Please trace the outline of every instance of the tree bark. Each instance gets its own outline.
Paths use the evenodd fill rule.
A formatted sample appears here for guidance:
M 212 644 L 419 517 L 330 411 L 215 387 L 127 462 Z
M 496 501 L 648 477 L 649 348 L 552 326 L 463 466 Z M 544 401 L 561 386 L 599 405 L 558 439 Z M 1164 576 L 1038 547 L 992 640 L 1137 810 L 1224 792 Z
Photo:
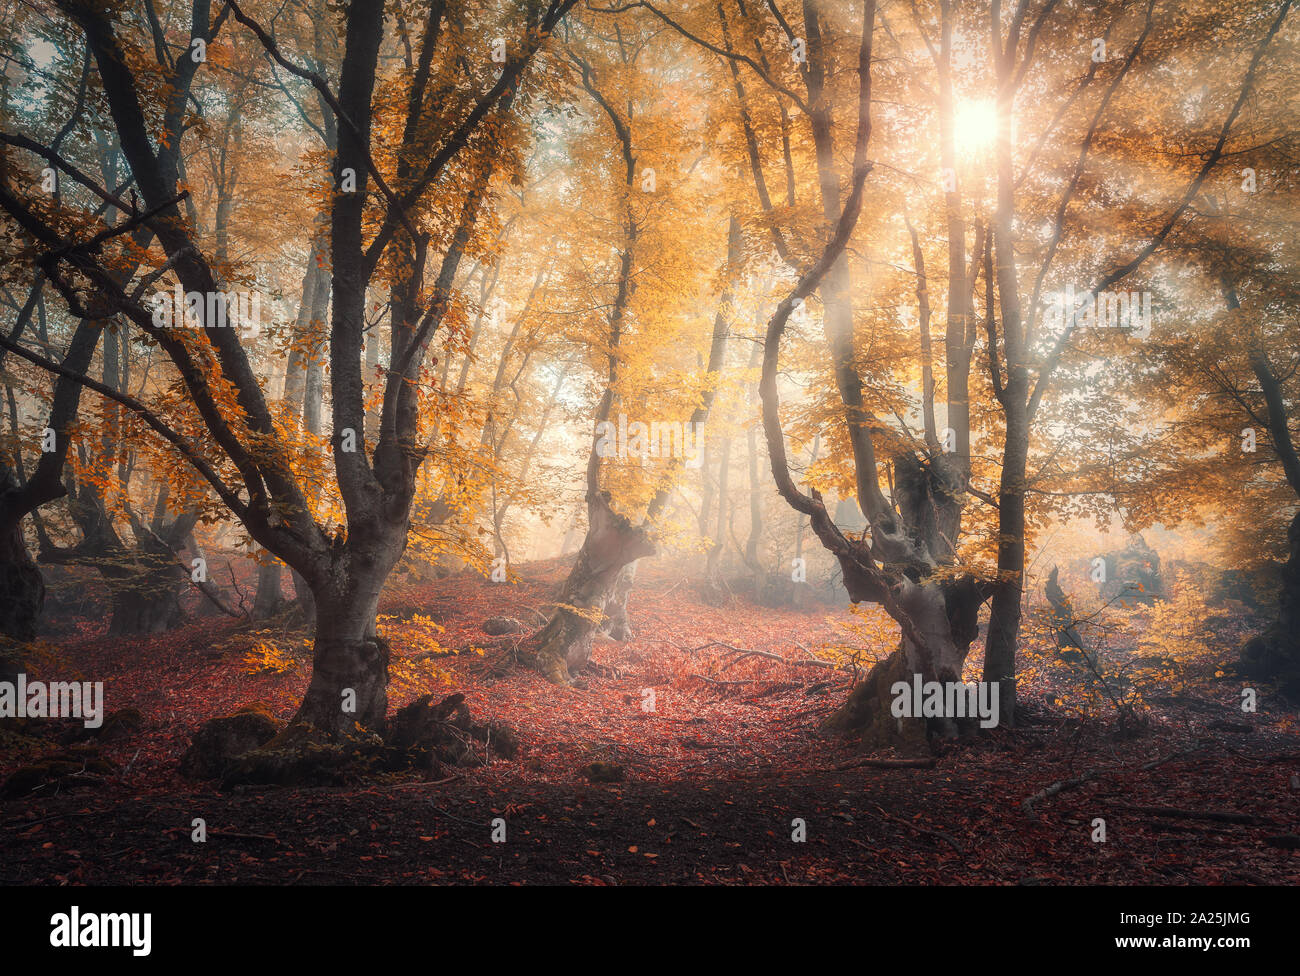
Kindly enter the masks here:
M 1263 634 L 1251 638 L 1242 647 L 1240 662 L 1243 672 L 1249 677 L 1278 681 L 1283 694 L 1294 700 L 1300 700 L 1300 511 L 1296 512 L 1288 528 L 1288 558 L 1282 569 L 1278 617 Z M 1260 341 L 1252 344 L 1248 359 L 1264 396 L 1270 437 L 1288 482 L 1300 499 L 1300 458 L 1291 435 L 1288 411 L 1282 386 L 1272 368 L 1264 344 Z M 1233 310 L 1240 307 L 1235 290 L 1229 285 L 1226 290 L 1228 307 Z
M 1278 616 L 1264 633 L 1251 637 L 1242 647 L 1240 662 L 1242 672 L 1251 678 L 1277 681 L 1283 694 L 1293 701 L 1300 701 L 1300 512 L 1296 512 L 1288 528 L 1289 556 L 1282 569 Z
M 1014 726 L 1017 691 L 1016 655 L 1023 603 L 1025 558 L 1025 499 L 1026 471 L 1029 440 L 1028 422 L 1023 410 L 1024 391 L 1015 394 L 1013 384 L 1008 390 L 1007 426 L 1003 457 L 1003 467 L 998 496 L 999 512 L 998 576 L 994 583 L 988 635 L 986 643 L 983 681 L 998 683 L 1001 721 L 1006 727 Z
M 294 725 L 305 725 L 332 738 L 353 733 L 360 728 L 375 730 L 382 728 L 386 719 L 389 652 L 386 642 L 375 633 L 378 602 L 386 572 L 369 572 L 359 579 L 348 578 L 313 589 L 316 611 L 312 677 L 303 700 L 293 720 Z
M 284 606 L 282 588 L 283 566 L 278 560 L 273 558 L 266 562 L 258 565 L 257 587 L 252 613 L 253 620 L 266 620 L 279 614 Z
M 29 478 L 20 482 L 22 471 L 21 455 L 14 456 L 13 465 L 0 461 L 0 636 L 23 644 L 34 639 L 44 601 L 45 588 L 39 567 L 28 552 L 23 531 L 23 520 L 40 506 L 66 494 L 62 478 L 66 457 L 71 444 L 71 431 L 80 405 L 81 384 L 64 376 L 54 382 L 54 393 L 47 425 L 55 431 L 55 451 L 42 453 Z M 89 367 L 103 330 L 102 323 L 82 319 L 75 330 L 62 362 L 70 371 L 83 372 Z M 19 338 L 33 308 L 40 307 L 40 282 L 33 290 L 33 299 L 20 315 L 13 334 Z M 0 348 L 0 365 L 6 351 Z
M 637 563 L 633 562 L 623 568 L 616 577 L 605 605 L 605 621 L 600 630 L 615 641 L 625 642 L 631 639 L 633 634 L 627 611 L 628 599 L 635 582 Z
M 559 607 L 545 627 L 533 638 L 532 663 L 545 678 L 555 684 L 570 684 L 574 674 L 589 662 L 592 636 L 602 620 L 615 581 L 620 572 L 635 559 L 654 554 L 654 548 L 644 530 L 610 508 L 609 493 L 601 491 L 588 498 L 588 531 L 573 567 L 563 586 L 558 601 Z
M 7 520 L 0 528 L 0 681 L 13 682 L 24 667 L 18 652 L 18 646 L 35 640 L 45 595 L 45 586 L 41 572 L 29 554 L 23 534 L 21 518 Z M 6 468 L 0 471 L 4 493 L 17 492 L 18 486 L 13 473 Z
M 960 681 L 968 649 L 978 633 L 978 612 L 983 599 L 979 586 L 969 573 L 933 572 L 938 567 L 914 564 L 892 577 L 896 603 L 911 626 L 904 628 L 898 649 L 871 669 L 866 679 L 855 687 L 842 707 L 827 719 L 826 728 L 859 738 L 864 746 L 894 745 L 906 750 L 919 750 L 931 734 L 949 737 L 958 732 L 958 724 L 948 719 L 897 719 L 891 714 L 893 684 L 921 674 L 923 681 Z M 914 561 L 917 548 L 932 555 L 939 566 L 952 566 L 951 544 L 960 523 L 962 488 L 960 461 L 949 453 L 926 461 L 906 452 L 894 458 L 896 499 L 903 526 L 900 536 L 913 541 L 909 551 L 898 548 L 888 536 L 881 536 L 875 548 L 884 564 Z M 840 560 L 851 599 L 877 598 L 875 581 L 865 576 L 855 564 Z

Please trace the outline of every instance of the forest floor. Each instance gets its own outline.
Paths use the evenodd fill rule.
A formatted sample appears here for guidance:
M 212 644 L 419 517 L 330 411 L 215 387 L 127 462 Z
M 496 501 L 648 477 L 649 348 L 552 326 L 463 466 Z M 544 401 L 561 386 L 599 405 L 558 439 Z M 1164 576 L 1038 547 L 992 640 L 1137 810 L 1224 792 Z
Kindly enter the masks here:
M 104 637 L 102 620 L 81 622 L 78 634 L 50 645 L 35 668 L 55 679 L 104 680 L 106 712 L 135 707 L 144 725 L 93 742 L 113 771 L 0 802 L 0 882 L 29 884 L 628 883 L 775 884 L 1283 884 L 1300 882 L 1300 730 L 1294 709 L 1275 706 L 1263 689 L 1258 712 L 1241 712 L 1239 679 L 1207 680 L 1151 700 L 1150 725 L 1136 737 L 1117 738 L 1107 714 L 1069 706 L 1069 673 L 1045 668 L 1022 685 L 1025 723 L 942 745 L 930 768 L 871 767 L 847 742 L 820 733 L 819 724 L 844 699 L 853 671 L 810 665 L 809 658 L 842 662 L 875 633 L 885 654 L 885 623 L 825 605 L 778 611 L 737 598 L 705 601 L 695 582 L 644 574 L 628 605 L 635 636 L 625 644 L 598 640 L 584 687 L 556 688 L 522 668 L 495 675 L 478 649 L 492 645 L 482 621 L 504 613 L 531 624 L 565 568 L 555 561 L 522 566 L 518 582 L 497 585 L 471 575 L 389 588 L 380 624 L 393 649 L 391 707 L 431 692 L 463 693 L 476 721 L 502 721 L 519 733 L 522 751 L 427 782 L 407 772 L 344 787 L 217 790 L 215 784 L 181 779 L 176 764 L 200 723 L 255 701 L 287 720 L 307 683 L 310 661 L 304 633 L 207 617 L 165 635 L 120 639 Z M 56 747 L 27 729 L 0 733 L 0 778 Z M 622 782 L 590 783 L 583 769 L 595 761 L 620 766 Z M 191 841 L 194 818 L 206 822 L 206 843 Z M 1034 794 L 1068 780 L 1067 787 L 1026 805 Z

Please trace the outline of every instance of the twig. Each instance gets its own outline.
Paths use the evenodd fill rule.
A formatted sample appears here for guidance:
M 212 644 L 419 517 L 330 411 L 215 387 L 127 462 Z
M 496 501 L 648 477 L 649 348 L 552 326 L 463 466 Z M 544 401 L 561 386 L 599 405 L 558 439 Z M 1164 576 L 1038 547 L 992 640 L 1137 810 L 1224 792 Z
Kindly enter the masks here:
M 43 823 L 75 817 L 100 815 L 103 811 L 84 811 L 47 816 L 36 820 L 3 825 L 0 829 L 9 830 L 20 830 L 29 828 Z
M 1192 748 L 1172 753 L 1166 756 L 1146 763 L 1141 766 L 1141 770 L 1146 771 L 1156 768 L 1161 765 L 1174 759 L 1193 754 L 1201 750 L 1202 746 L 1197 746 Z
M 888 821 L 908 828 L 922 834 L 936 837 L 946 842 L 959 854 L 964 854 L 965 852 L 961 845 L 949 834 L 936 830 L 919 826 L 909 821 L 893 817 L 884 811 L 881 807 L 877 806 L 879 816 Z
M 444 785 L 464 778 L 462 775 L 454 774 L 449 776 L 435 780 L 429 781 L 420 781 L 394 785 L 387 788 L 392 791 Z
M 477 827 L 482 825 L 478 822 L 469 820 L 444 810 L 435 805 L 431 799 L 428 804 L 438 813 L 442 815 L 458 821 L 462 823 Z
M 280 843 L 278 838 L 270 835 L 256 834 L 231 831 L 221 831 L 210 829 L 206 831 L 206 836 L 236 839 L 266 841 L 274 843 Z M 162 831 L 164 835 L 179 833 L 188 833 L 188 828 L 180 827 L 172 827 Z
M 686 577 L 682 577 L 664 592 L 658 595 L 659 599 L 663 599 L 679 586 L 686 581 Z
M 805 653 L 807 662 L 817 662 L 822 666 L 835 668 L 838 666 L 831 662 L 827 662 L 816 657 L 804 644 L 797 640 L 792 642 Z
M 908 759 L 896 759 L 861 757 L 841 763 L 832 768 L 836 771 L 840 771 L 863 767 L 884 768 L 931 768 L 935 765 L 937 760 L 933 757 Z
M 127 775 L 134 764 L 139 755 L 141 750 L 137 749 L 131 760 L 126 765 L 120 774 L 119 778 L 124 780 Z
M 208 835 L 224 838 L 251 840 L 258 840 L 276 843 L 280 843 L 279 839 L 273 836 L 239 832 L 221 831 L 208 831 Z

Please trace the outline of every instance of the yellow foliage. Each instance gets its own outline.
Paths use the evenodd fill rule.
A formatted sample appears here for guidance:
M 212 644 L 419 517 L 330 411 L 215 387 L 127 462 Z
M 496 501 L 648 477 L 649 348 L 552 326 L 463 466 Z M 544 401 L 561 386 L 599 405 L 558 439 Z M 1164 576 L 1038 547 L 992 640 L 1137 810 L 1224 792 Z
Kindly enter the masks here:
M 833 617 L 831 623 L 849 633 L 846 641 L 819 645 L 818 656 L 833 662 L 838 666 L 852 669 L 857 677 L 865 675 L 875 664 L 884 659 L 898 646 L 899 636 L 898 626 L 879 605 L 850 604 L 851 621 Z
M 437 636 L 445 633 L 445 628 L 428 616 L 418 614 L 406 619 L 393 615 L 380 615 L 377 619 L 377 633 L 389 643 L 395 661 L 400 656 L 412 657 L 425 654 L 438 656 L 455 655 L 457 651 L 440 643 Z
M 310 651 L 310 642 L 300 635 L 274 630 L 238 634 L 216 646 L 219 651 L 233 644 L 246 642 L 251 636 L 252 640 L 242 658 L 242 669 L 245 673 L 253 675 L 290 673 L 298 668 L 303 654 Z

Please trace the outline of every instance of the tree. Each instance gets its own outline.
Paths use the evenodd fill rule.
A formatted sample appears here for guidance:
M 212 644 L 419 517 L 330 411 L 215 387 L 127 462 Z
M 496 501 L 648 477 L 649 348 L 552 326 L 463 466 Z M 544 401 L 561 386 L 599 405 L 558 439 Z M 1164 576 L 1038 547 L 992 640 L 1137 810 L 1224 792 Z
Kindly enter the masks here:
M 1032 425 L 1078 323 L 1073 308 L 1044 354 L 1036 348 L 1044 285 L 1064 236 L 1108 108 L 1142 53 L 1155 25 L 1155 3 L 1149 3 L 1127 56 L 1116 67 L 1083 126 L 1077 159 L 1063 188 L 1059 191 L 1045 246 L 1035 248 L 1038 267 L 1032 290 L 1026 295 L 1020 274 L 1015 221 L 1028 216 L 1017 203 L 1017 188 L 1024 176 L 1014 173 L 1011 130 L 1017 95 L 1034 61 L 1036 42 L 1056 4 L 1043 4 L 1020 45 L 1029 13 L 1028 1 L 1019 3 L 1004 36 L 1001 3 L 991 6 L 992 55 L 998 105 L 997 200 L 986 261 L 989 273 L 989 371 L 1005 418 L 1002 469 L 998 492 L 998 562 L 984 666 L 984 681 L 999 683 L 1002 714 L 1013 724 L 1015 711 L 1015 659 L 1024 589 L 1026 533 L 1025 499 Z M 1146 242 L 1129 257 L 1102 270 L 1084 264 L 1079 270 L 1093 282 L 1080 292 L 1088 297 L 1100 295 L 1138 270 L 1177 228 L 1208 177 L 1224 156 L 1234 124 L 1251 91 L 1260 63 L 1290 9 L 1284 2 L 1258 42 L 1215 140 L 1166 211 L 1151 222 Z M 1118 7 L 1114 13 L 1103 11 L 1107 19 L 1106 37 L 1128 12 Z M 1058 110 L 1058 119 L 1069 109 L 1072 98 Z M 996 287 L 996 319 L 991 298 Z
M 613 476 L 601 481 L 613 429 L 623 430 L 625 418 L 615 416 L 614 405 L 637 390 L 645 404 L 647 385 L 655 383 L 656 363 L 672 337 L 665 331 L 673 322 L 671 291 L 683 292 L 690 286 L 676 277 L 684 272 L 677 227 L 670 222 L 680 187 L 659 186 L 659 173 L 668 168 L 670 145 L 634 141 L 636 100 L 627 89 L 615 96 L 582 51 L 569 50 L 584 89 L 614 133 L 618 162 L 615 200 L 617 239 L 608 312 L 599 320 L 605 335 L 591 344 L 603 354 L 605 369 L 585 471 L 586 536 L 558 596 L 556 611 L 529 643 L 526 656 L 550 682 L 567 685 L 588 662 L 593 633 L 603 626 L 617 639 L 627 639 L 626 602 L 636 560 L 655 553 L 653 535 L 681 469 L 681 456 L 668 461 L 659 480 L 620 471 L 628 496 L 620 500 L 633 515 L 616 508 Z M 708 356 L 686 430 L 698 432 L 708 417 L 726 348 L 730 291 L 724 287 L 712 325 Z M 617 32 L 617 68 L 626 76 L 641 46 Z M 728 269 L 738 257 L 740 229 L 734 218 L 728 221 Z M 639 155 L 655 150 L 657 167 L 638 169 Z M 643 282 L 648 285 L 657 280 L 667 283 L 668 289 L 643 287 L 635 304 L 632 296 Z M 676 442 L 682 450 L 686 433 Z
M 0 188 L 0 208 L 44 253 L 52 282 L 72 308 L 82 308 L 87 291 L 127 319 L 166 352 L 202 425 L 200 437 L 186 436 L 138 400 L 11 343 L 10 350 L 53 372 L 68 375 L 135 412 L 196 469 L 253 538 L 303 575 L 318 609 L 312 679 L 293 724 L 333 735 L 383 725 L 386 710 L 387 650 L 375 633 L 375 610 L 382 585 L 404 548 L 417 473 L 425 453 L 419 438 L 421 368 L 428 340 L 441 323 L 455 273 L 487 193 L 493 162 L 506 144 L 509 112 L 526 70 L 573 0 L 526 6 L 527 23 L 498 71 L 487 55 L 478 66 L 460 59 L 452 38 L 455 9 L 439 2 L 428 5 L 417 65 L 395 125 L 397 150 L 391 185 L 374 153 L 378 126 L 387 119 L 374 102 L 385 13 L 383 3 L 352 5 L 343 16 L 344 50 L 336 89 L 283 52 L 273 35 L 239 5 L 229 2 L 214 16 L 206 0 L 192 5 L 189 53 L 213 44 L 229 18 L 251 32 L 282 69 L 312 83 L 338 121 L 339 146 L 332 162 L 329 240 L 332 305 L 328 344 L 335 481 L 345 511 L 344 523 L 331 531 L 314 517 L 309 499 L 238 334 L 203 311 L 199 331 L 160 327 L 135 294 L 113 280 L 95 253 L 101 242 L 54 225 L 12 187 Z M 81 30 L 97 68 L 109 113 L 141 198 L 141 209 L 122 203 L 125 221 L 100 233 L 106 239 L 147 223 L 165 255 L 153 277 L 174 276 L 185 291 L 207 297 L 227 290 L 189 220 L 178 208 L 180 175 L 174 153 L 151 135 L 157 111 L 182 132 L 186 85 L 204 63 L 191 53 L 172 59 L 167 38 L 154 22 L 151 45 L 137 44 L 135 34 L 143 26 L 78 0 L 65 0 L 59 10 Z M 390 360 L 376 437 L 367 442 L 362 362 L 368 290 L 381 266 L 390 279 Z M 171 80 L 162 104 L 153 104 L 137 64 L 143 57 L 149 73 Z M 431 288 L 424 278 L 434 242 L 444 251 Z

